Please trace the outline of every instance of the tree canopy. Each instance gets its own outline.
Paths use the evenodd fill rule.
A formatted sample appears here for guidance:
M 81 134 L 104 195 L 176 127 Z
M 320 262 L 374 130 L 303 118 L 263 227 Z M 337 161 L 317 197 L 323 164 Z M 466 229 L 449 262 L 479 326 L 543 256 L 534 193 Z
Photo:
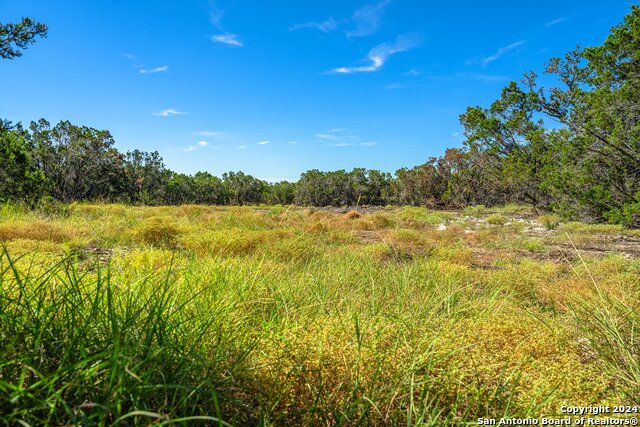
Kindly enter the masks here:
M 48 31 L 47 25 L 42 23 L 37 22 L 29 18 L 25 17 L 18 23 L 0 24 L 0 56 L 4 59 L 13 59 L 22 56 L 22 50 L 26 49 L 31 44 L 35 42 L 37 37 L 47 37 Z

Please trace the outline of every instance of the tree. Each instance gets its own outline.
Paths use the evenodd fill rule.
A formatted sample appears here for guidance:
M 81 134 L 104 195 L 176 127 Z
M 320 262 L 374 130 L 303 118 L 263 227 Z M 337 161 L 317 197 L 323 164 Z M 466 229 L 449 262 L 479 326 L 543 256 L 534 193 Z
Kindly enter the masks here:
M 244 205 L 259 204 L 262 200 L 263 192 L 267 185 L 265 182 L 246 174 L 242 172 L 228 172 L 223 174 L 223 178 L 225 190 L 229 197 L 229 203 L 233 205 Z
M 124 171 L 127 179 L 128 195 L 131 202 L 139 202 L 145 204 L 158 204 L 162 203 L 167 182 L 170 177 L 170 172 L 166 169 L 161 156 L 157 151 L 151 152 L 144 152 L 136 149 L 126 153 Z
M 16 199 L 24 201 L 33 206 L 37 200 L 49 190 L 49 183 L 42 172 L 34 166 L 27 144 L 21 132 L 16 130 L 0 129 L 0 170 L 0 200 Z
M 4 59 L 13 59 L 22 55 L 21 50 L 25 49 L 31 44 L 35 42 L 36 37 L 47 37 L 48 28 L 45 24 L 37 22 L 25 17 L 20 23 L 14 24 L 15 23 L 4 24 L 0 23 L 0 56 Z
M 74 125 L 67 121 L 62 121 L 52 128 L 46 120 L 31 123 L 31 148 L 36 166 L 53 182 L 52 194 L 54 198 L 66 202 L 97 199 L 114 200 L 121 198 L 127 193 L 127 185 L 124 156 L 114 146 L 114 140 L 109 131 Z
M 193 203 L 195 199 L 195 186 L 193 177 L 188 175 L 173 173 L 171 177 L 166 183 L 164 203 L 171 205 L 178 205 L 182 204 Z
M 223 205 L 229 200 L 230 196 L 221 179 L 212 175 L 207 172 L 198 172 L 194 175 L 193 179 L 195 198 L 194 202 L 198 204 L 219 205 Z
M 552 58 L 544 71 L 558 79 L 558 85 L 547 89 L 538 87 L 535 73 L 528 73 L 525 80 L 529 90 L 537 96 L 539 111 L 562 123 L 571 134 L 555 140 L 555 151 L 562 154 L 557 160 L 561 162 L 563 177 L 551 176 L 549 184 L 552 188 L 563 181 L 578 182 L 565 191 L 566 205 L 578 205 L 586 218 L 597 221 L 607 220 L 640 226 L 640 205 L 638 201 L 640 197 L 640 6 L 634 5 L 621 24 L 613 28 L 603 45 L 570 52 L 562 58 Z
M 460 116 L 460 120 L 465 129 L 466 145 L 470 153 L 485 153 L 498 161 L 484 162 L 483 172 L 488 178 L 486 182 L 492 186 L 487 194 L 494 190 L 502 192 L 507 198 L 497 202 L 515 201 L 531 203 L 534 207 L 545 208 L 548 204 L 548 199 L 541 193 L 540 184 L 543 178 L 541 172 L 548 150 L 542 119 L 535 120 L 534 116 L 539 109 L 538 103 L 539 99 L 536 93 L 522 90 L 514 81 L 502 90 L 501 98 L 497 100 L 487 109 L 479 107 L 469 107 L 465 113 Z M 483 156 L 475 156 L 470 159 L 484 161 Z
M 270 183 L 265 189 L 263 195 L 263 202 L 273 205 L 289 205 L 293 203 L 297 188 L 296 184 L 285 181 Z

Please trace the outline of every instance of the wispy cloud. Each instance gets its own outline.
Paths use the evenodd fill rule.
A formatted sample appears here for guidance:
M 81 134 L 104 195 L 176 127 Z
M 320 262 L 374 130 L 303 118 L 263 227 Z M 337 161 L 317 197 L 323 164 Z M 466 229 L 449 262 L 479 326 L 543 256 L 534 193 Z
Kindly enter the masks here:
M 172 116 L 177 116 L 189 114 L 185 112 L 178 111 L 174 109 L 167 109 L 153 114 L 155 116 L 167 117 Z
M 240 145 L 242 146 L 238 146 L 237 148 L 243 150 L 249 148 L 245 145 Z
M 407 76 L 417 77 L 418 76 L 422 74 L 424 74 L 423 73 L 415 68 L 411 68 L 411 69 L 404 73 L 403 74 Z
M 336 68 L 332 70 L 334 73 L 345 74 L 364 72 L 373 72 L 379 70 L 387 61 L 394 54 L 408 50 L 418 45 L 418 39 L 416 35 L 410 35 L 399 35 L 395 41 L 383 43 L 376 46 L 372 49 L 367 56 L 367 60 L 370 61 L 370 64 L 360 66 L 342 67 Z
M 193 145 L 192 145 L 188 147 L 182 150 L 182 151 L 187 152 L 191 152 L 196 151 L 198 147 Z
M 389 4 L 391 0 L 382 0 L 382 1 L 364 6 L 353 14 L 352 20 L 355 25 L 354 29 L 346 32 L 347 37 L 359 37 L 371 35 L 377 31 L 380 25 L 381 18 L 385 8 Z
M 339 141 L 339 137 L 335 135 L 326 133 L 316 133 L 314 136 L 319 140 L 324 142 L 329 141 Z
M 240 37 L 236 34 L 230 33 L 225 30 L 222 24 L 222 19 L 224 15 L 225 11 L 217 7 L 216 3 L 212 3 L 210 11 L 210 22 L 223 34 L 219 34 L 211 36 L 212 41 L 234 47 L 242 47 L 243 43 L 241 42 Z
M 222 19 L 224 15 L 225 11 L 218 7 L 215 2 L 211 2 L 210 5 L 210 12 L 209 10 L 210 21 L 215 27 L 222 31 L 224 30 L 222 26 Z
M 527 43 L 523 40 L 521 40 L 500 48 L 493 54 L 487 57 L 482 58 L 478 61 L 479 60 L 474 60 L 468 61 L 468 64 L 475 63 L 480 63 L 484 67 L 490 63 L 499 59 L 506 54 L 511 51 Z
M 205 147 L 209 145 L 209 143 L 208 142 L 204 140 L 201 140 L 197 142 L 198 146 L 203 147 Z
M 316 133 L 315 136 L 320 143 L 324 143 L 331 147 L 371 147 L 378 144 L 376 141 L 366 140 L 357 135 L 357 131 L 352 131 L 345 128 L 334 128 L 329 131 L 321 133 Z
M 567 19 L 563 17 L 561 17 L 551 21 L 546 24 L 545 25 L 546 28 L 559 24 L 565 21 Z
M 258 141 L 258 145 L 266 145 L 270 143 L 271 142 L 267 140 L 263 140 L 259 142 Z
M 297 141 L 289 141 L 288 144 L 297 144 Z
M 140 69 L 140 74 L 157 73 L 166 71 L 170 68 L 169 67 L 165 65 L 166 66 L 161 66 L 149 69 Z
M 348 38 L 369 36 L 377 32 L 380 26 L 383 13 L 386 7 L 392 0 L 382 0 L 375 3 L 368 4 L 354 12 L 351 17 L 343 19 L 337 20 L 332 17 L 330 17 L 322 21 L 316 21 L 293 25 L 288 29 L 292 31 L 307 28 L 314 28 L 325 33 L 339 29 L 344 32 Z
M 297 24 L 290 27 L 289 30 L 292 31 L 307 28 L 315 28 L 325 33 L 335 30 L 338 26 L 338 21 L 331 17 L 321 22 L 310 22 L 301 24 Z
M 238 36 L 235 34 L 226 33 L 228 34 L 221 34 L 212 36 L 212 41 L 235 47 L 242 47 L 243 45 Z
M 140 62 L 135 55 L 128 53 L 120 53 L 120 55 L 129 60 L 133 62 L 133 68 L 138 69 L 140 74 L 147 74 L 163 72 L 168 70 L 170 68 L 166 65 L 160 66 L 153 68 L 147 68 L 142 64 L 138 62 Z

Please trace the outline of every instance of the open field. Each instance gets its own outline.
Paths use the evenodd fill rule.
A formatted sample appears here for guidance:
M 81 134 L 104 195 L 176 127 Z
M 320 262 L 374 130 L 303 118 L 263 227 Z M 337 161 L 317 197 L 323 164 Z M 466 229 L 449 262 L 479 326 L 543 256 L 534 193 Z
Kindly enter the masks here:
M 26 212 L 7 204 L 0 210 L 0 411 L 4 424 L 134 424 L 186 422 L 203 425 L 357 425 L 456 425 L 483 417 L 560 415 L 561 405 L 640 404 L 640 233 L 617 226 L 564 223 L 552 215 L 540 217 L 517 205 L 498 209 L 472 208 L 457 212 L 430 211 L 417 207 L 351 212 L 274 207 L 137 207 L 77 204 L 42 213 Z

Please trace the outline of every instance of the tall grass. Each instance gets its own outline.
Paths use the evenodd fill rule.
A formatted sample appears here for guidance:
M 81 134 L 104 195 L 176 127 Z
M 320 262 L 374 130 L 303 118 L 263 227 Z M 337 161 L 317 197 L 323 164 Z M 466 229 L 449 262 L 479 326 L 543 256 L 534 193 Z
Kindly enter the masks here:
M 577 300 L 572 307 L 572 311 L 578 323 L 580 332 L 586 337 L 583 343 L 585 352 L 591 352 L 596 354 L 605 361 L 611 375 L 620 381 L 621 389 L 629 400 L 635 404 L 640 404 L 640 308 L 637 304 L 637 300 L 628 303 L 623 299 L 602 289 L 578 252 L 582 264 L 595 290 L 596 298 Z M 572 246 L 573 242 L 569 236 Z
M 633 303 L 635 263 L 628 260 L 585 261 L 584 266 L 599 267 L 595 280 L 604 279 L 601 297 L 587 288 L 580 265 L 514 258 L 505 243 L 519 239 L 517 227 L 493 227 L 481 239 L 464 231 L 455 213 L 435 214 L 415 208 L 345 218 L 343 214 L 319 211 L 309 214 L 296 210 L 262 211 L 245 208 L 180 207 L 138 208 L 104 205 L 75 205 L 65 217 L 52 217 L 48 226 L 59 234 L 5 234 L 0 253 L 0 417 L 5 425 L 193 425 L 465 425 L 474 419 L 557 414 L 562 403 L 593 404 L 633 402 L 637 395 L 637 312 Z M 15 211 L 0 220 L 5 230 L 28 230 L 24 224 L 40 220 L 37 215 Z M 566 288 L 581 296 L 580 306 L 566 296 Z M 493 261 L 476 264 L 478 255 Z M 539 237 L 540 253 L 548 249 Z M 436 229 L 444 221 L 447 230 Z
M 148 276 L 133 286 L 115 283 L 109 269 L 101 269 L 97 263 L 95 273 L 78 271 L 76 263 L 67 258 L 42 272 L 20 271 L 8 253 L 4 250 L 0 256 L 0 317 L 2 360 L 0 367 L 0 413 L 5 424 L 55 425 L 80 424 L 145 423 L 150 420 L 163 421 L 179 418 L 207 415 L 207 421 L 220 420 L 219 393 L 229 381 L 222 374 L 219 350 L 205 355 L 200 347 L 203 339 L 215 331 L 215 319 L 224 313 L 212 312 L 209 319 L 189 316 L 196 294 L 190 294 L 187 288 L 177 293 L 170 274 Z M 243 361 L 242 350 L 236 352 L 235 361 L 225 355 L 225 370 L 230 374 Z

